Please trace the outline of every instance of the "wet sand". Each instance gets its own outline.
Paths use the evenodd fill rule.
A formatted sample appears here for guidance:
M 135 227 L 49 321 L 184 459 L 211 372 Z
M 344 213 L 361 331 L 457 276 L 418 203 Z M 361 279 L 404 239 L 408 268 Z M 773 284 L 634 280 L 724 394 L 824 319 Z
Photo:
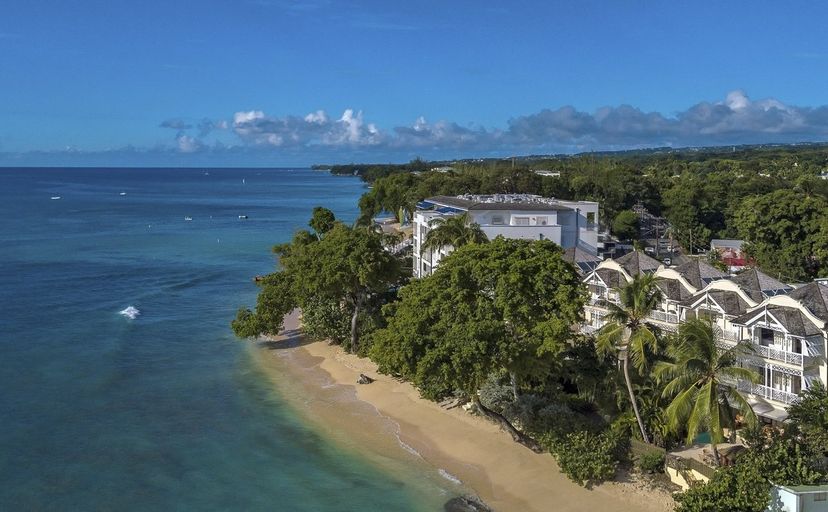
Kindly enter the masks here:
M 470 488 L 496 511 L 624 511 L 665 512 L 673 509 L 673 500 L 665 491 L 647 489 L 637 482 L 611 482 L 587 490 L 571 482 L 559 470 L 553 457 L 548 454 L 536 454 L 514 442 L 494 424 L 459 409 L 447 410 L 432 402 L 420 398 L 414 386 L 378 373 L 370 360 L 358 358 L 324 342 L 306 343 L 301 337 L 298 313 L 286 318 L 284 335 L 259 345 L 257 354 L 264 368 L 277 372 L 273 382 L 284 387 L 290 381 L 294 397 L 303 397 L 306 405 L 322 401 L 323 407 L 312 407 L 308 416 L 326 430 L 349 439 L 374 456 L 421 463 L 427 463 L 446 480 L 457 479 L 464 486 L 451 489 L 457 493 Z M 355 385 L 360 372 L 377 380 L 369 385 Z

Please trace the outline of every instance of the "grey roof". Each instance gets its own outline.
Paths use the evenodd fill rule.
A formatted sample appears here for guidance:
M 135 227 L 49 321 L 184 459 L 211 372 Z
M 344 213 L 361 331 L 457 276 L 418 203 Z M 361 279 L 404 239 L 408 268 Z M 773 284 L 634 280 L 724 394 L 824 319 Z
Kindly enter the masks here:
M 564 260 L 574 264 L 581 274 L 584 275 L 595 269 L 601 260 L 599 257 L 576 247 L 572 247 L 565 250 L 563 256 Z
M 792 289 L 790 286 L 771 277 L 755 268 L 750 268 L 731 278 L 731 281 L 736 284 L 756 302 L 761 302 L 764 298 L 786 292 Z
M 655 272 L 661 264 L 659 261 L 639 251 L 634 251 L 614 260 L 618 264 L 627 271 L 628 274 L 632 277 L 643 274 L 649 274 Z
M 608 287 L 616 289 L 619 289 L 628 283 L 621 273 L 616 270 L 603 268 L 598 268 L 595 272 Z
M 436 204 L 466 210 L 506 210 L 529 211 L 565 211 L 573 209 L 562 204 L 550 201 L 546 202 L 535 201 L 491 202 L 474 199 L 466 199 L 461 197 L 445 196 L 433 196 L 424 201 Z
M 736 292 L 724 290 L 710 290 L 698 293 L 683 301 L 682 305 L 689 307 L 707 295 L 710 299 L 714 301 L 724 310 L 725 314 L 733 316 L 745 314 L 749 306 L 747 302 Z
M 684 301 L 691 296 L 690 292 L 676 279 L 668 279 L 662 278 L 657 280 L 655 284 L 659 287 L 666 299 L 678 302 Z
M 806 337 L 821 334 L 820 329 L 804 316 L 800 310 L 795 308 L 780 306 L 769 306 L 764 309 L 776 318 L 783 327 L 792 335 L 802 337 Z M 760 310 L 744 314 L 733 320 L 732 323 L 740 325 L 746 325 L 751 319 L 756 317 Z
M 798 301 L 804 306 L 813 314 L 824 321 L 828 321 L 828 285 L 816 282 L 812 282 L 789 293 L 788 296 Z
M 681 265 L 677 266 L 674 270 L 684 277 L 689 283 L 697 289 L 703 288 L 713 280 L 721 279 L 727 277 L 725 273 L 708 264 L 697 259 L 693 259 Z
M 737 249 L 741 249 L 742 245 L 744 244 L 744 240 L 728 239 L 711 239 L 711 247 L 732 248 Z

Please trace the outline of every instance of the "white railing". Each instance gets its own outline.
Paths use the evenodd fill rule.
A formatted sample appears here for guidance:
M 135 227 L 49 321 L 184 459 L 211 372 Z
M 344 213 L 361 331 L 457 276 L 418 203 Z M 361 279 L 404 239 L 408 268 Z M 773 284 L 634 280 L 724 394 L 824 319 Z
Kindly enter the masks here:
M 746 381 L 739 381 L 736 386 L 739 391 L 755 395 L 767 399 L 783 403 L 788 405 L 799 402 L 799 398 L 797 394 L 777 389 L 764 385 L 756 384 Z
M 740 333 L 726 330 L 720 330 L 719 338 L 727 341 L 736 342 L 740 340 Z
M 678 322 L 678 318 L 677 314 L 660 311 L 654 310 L 647 315 L 649 319 L 664 323 L 677 324 Z
M 794 365 L 803 366 L 803 355 L 796 353 L 754 344 L 753 346 L 756 351 L 756 354 L 764 358 L 783 362 Z

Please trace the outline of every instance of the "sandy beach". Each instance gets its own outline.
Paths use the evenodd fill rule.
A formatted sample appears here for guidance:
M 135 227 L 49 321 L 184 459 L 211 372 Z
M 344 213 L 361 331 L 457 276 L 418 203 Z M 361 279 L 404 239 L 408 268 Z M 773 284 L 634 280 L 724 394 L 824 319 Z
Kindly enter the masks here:
M 271 370 L 275 382 L 285 384 L 287 372 L 294 387 L 294 396 L 323 396 L 324 407 L 313 407 L 310 413 L 314 421 L 322 422 L 325 429 L 346 436 L 357 438 L 359 443 L 392 457 L 394 451 L 415 451 L 428 464 L 459 480 L 496 511 L 640 511 L 665 512 L 673 509 L 673 500 L 665 491 L 646 488 L 641 482 L 611 482 L 587 490 L 571 482 L 559 470 L 553 457 L 548 454 L 536 454 L 514 442 L 494 424 L 459 409 L 447 410 L 432 402 L 420 398 L 414 386 L 378 373 L 370 360 L 358 358 L 324 342 L 305 342 L 299 330 L 299 315 L 286 317 L 284 334 L 270 341 L 260 343 L 255 351 L 264 368 Z M 355 385 L 360 372 L 377 380 L 369 385 Z M 305 404 L 314 402 L 303 398 Z

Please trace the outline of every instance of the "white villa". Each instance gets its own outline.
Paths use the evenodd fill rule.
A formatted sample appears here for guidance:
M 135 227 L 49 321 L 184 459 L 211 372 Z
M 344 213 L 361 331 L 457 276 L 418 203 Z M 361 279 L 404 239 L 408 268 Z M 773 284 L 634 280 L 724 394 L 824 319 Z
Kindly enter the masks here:
M 423 277 L 431 274 L 442 258 L 452 251 L 453 247 L 449 246 L 433 251 L 420 249 L 430 230 L 434 227 L 435 219 L 458 215 L 468 212 L 471 222 L 478 224 L 490 240 L 500 236 L 514 239 L 551 240 L 565 249 L 574 249 L 578 259 L 583 259 L 581 255 L 596 256 L 598 251 L 598 203 L 583 201 L 566 201 L 525 194 L 497 194 L 489 195 L 435 196 L 418 203 L 413 219 L 413 272 L 416 277 Z
M 680 322 L 692 318 L 705 318 L 713 322 L 719 329 L 719 344 L 723 349 L 743 340 L 751 343 L 754 353 L 743 360 L 743 366 L 753 368 L 760 376 L 760 383 L 736 382 L 737 387 L 752 405 L 758 416 L 769 422 L 785 420 L 785 408 L 797 400 L 797 394 L 817 380 L 828 385 L 828 368 L 825 358 L 828 335 L 828 283 L 816 281 L 794 288 L 755 269 L 749 269 L 735 276 L 728 276 L 704 262 L 695 260 L 670 269 L 643 253 L 633 252 L 615 260 L 605 260 L 584 278 L 590 293 L 590 299 L 585 309 L 584 332 L 593 332 L 603 326 L 607 309 L 601 305 L 603 301 L 619 302 L 618 290 L 640 273 L 654 274 L 661 278 L 657 283 L 663 293 L 662 303 L 649 316 L 653 324 L 667 331 L 676 331 Z

